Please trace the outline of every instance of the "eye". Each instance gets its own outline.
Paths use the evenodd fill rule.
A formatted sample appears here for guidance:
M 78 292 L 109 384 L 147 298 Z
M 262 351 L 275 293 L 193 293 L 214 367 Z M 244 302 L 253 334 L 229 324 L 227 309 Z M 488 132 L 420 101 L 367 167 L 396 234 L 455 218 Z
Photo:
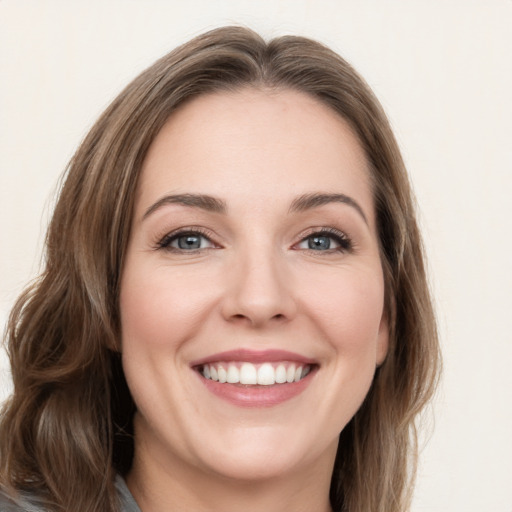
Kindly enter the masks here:
M 323 230 L 314 232 L 302 239 L 296 247 L 299 249 L 315 251 L 316 252 L 332 252 L 337 251 L 341 252 L 350 251 L 352 247 L 352 244 L 349 238 L 343 232 L 330 228 L 327 230 Z
M 188 252 L 211 248 L 215 247 L 215 244 L 205 235 L 199 231 L 195 230 L 187 230 L 169 234 L 164 237 L 158 244 L 158 249 L 166 249 L 166 250 L 179 252 L 183 251 Z

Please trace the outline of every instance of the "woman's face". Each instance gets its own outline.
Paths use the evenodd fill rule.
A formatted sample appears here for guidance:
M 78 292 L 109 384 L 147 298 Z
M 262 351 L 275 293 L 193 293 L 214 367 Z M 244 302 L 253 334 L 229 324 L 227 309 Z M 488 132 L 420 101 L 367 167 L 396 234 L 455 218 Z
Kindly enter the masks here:
M 121 288 L 122 354 L 126 378 L 136 404 L 136 461 L 171 470 L 174 466 L 239 479 L 263 478 L 312 470 L 331 473 L 339 433 L 354 415 L 368 391 L 377 365 L 383 361 L 387 351 L 388 331 L 383 309 L 384 288 L 368 167 L 359 142 L 342 118 L 314 99 L 299 92 L 246 90 L 200 96 L 174 113 L 154 141 L 143 164 Z

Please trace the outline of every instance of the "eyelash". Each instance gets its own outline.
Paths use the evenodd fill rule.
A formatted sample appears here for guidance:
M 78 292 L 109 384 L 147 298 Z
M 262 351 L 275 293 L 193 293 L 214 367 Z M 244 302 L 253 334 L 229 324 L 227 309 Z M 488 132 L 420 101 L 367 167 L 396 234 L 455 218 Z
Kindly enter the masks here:
M 337 229 L 331 227 L 313 228 L 306 234 L 302 235 L 301 240 L 292 246 L 295 247 L 313 237 L 326 237 L 334 240 L 339 246 L 333 249 L 329 248 L 324 250 L 302 249 L 314 253 L 324 253 L 331 254 L 335 252 L 344 253 L 351 252 L 353 248 L 352 240 L 343 232 Z M 155 249 L 179 253 L 196 253 L 210 248 L 202 248 L 188 250 L 172 247 L 171 244 L 179 238 L 187 235 L 192 236 L 199 236 L 209 241 L 212 245 L 216 245 L 212 240 L 211 234 L 207 231 L 198 227 L 186 227 L 167 234 L 156 243 Z

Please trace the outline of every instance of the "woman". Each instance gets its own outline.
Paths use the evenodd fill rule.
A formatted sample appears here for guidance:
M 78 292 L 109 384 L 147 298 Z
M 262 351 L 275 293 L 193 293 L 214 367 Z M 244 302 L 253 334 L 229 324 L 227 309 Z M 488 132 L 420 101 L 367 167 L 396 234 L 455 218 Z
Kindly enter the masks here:
M 14 510 L 89 511 L 142 510 L 266 510 L 405 511 L 410 499 L 416 454 L 415 419 L 434 391 L 438 365 L 438 344 L 411 191 L 395 139 L 379 104 L 364 82 L 344 60 L 315 41 L 286 36 L 267 43 L 250 30 L 230 27 L 206 33 L 165 56 L 134 80 L 102 115 L 72 159 L 48 233 L 46 269 L 37 283 L 22 295 L 11 314 L 7 335 L 15 391 L 4 408 L 0 430 L 1 478 L 5 502 Z

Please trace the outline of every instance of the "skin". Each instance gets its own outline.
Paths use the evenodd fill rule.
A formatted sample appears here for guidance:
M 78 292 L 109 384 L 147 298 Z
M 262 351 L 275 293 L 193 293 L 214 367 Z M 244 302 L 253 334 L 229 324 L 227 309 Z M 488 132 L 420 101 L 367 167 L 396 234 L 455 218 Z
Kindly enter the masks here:
M 143 166 L 134 213 L 131 237 L 121 283 L 122 355 L 127 381 L 138 408 L 135 418 L 135 460 L 127 482 L 143 512 L 184 510 L 207 511 L 330 511 L 328 493 L 339 433 L 357 411 L 369 389 L 376 368 L 385 358 L 388 345 L 388 328 L 384 312 L 384 286 L 367 163 L 357 138 L 343 119 L 315 99 L 298 92 L 245 89 L 238 92 L 217 93 L 196 98 L 173 114 L 152 144 Z M 254 350 L 284 349 L 316 360 L 317 369 L 303 393 L 273 407 L 239 407 L 212 394 L 189 363 L 212 354 L 239 348 Z M 177 203 L 157 203 L 168 194 L 207 194 L 223 201 L 227 210 L 223 213 Z M 199 251 L 162 247 L 162 239 L 182 227 L 204 231 Z M 289 211 L 293 201 L 303 194 L 345 194 L 354 204 L 336 201 L 301 211 Z M 350 248 L 341 248 L 335 238 L 322 238 L 332 245 L 325 252 L 309 246 L 312 233 L 334 229 L 350 239 Z

